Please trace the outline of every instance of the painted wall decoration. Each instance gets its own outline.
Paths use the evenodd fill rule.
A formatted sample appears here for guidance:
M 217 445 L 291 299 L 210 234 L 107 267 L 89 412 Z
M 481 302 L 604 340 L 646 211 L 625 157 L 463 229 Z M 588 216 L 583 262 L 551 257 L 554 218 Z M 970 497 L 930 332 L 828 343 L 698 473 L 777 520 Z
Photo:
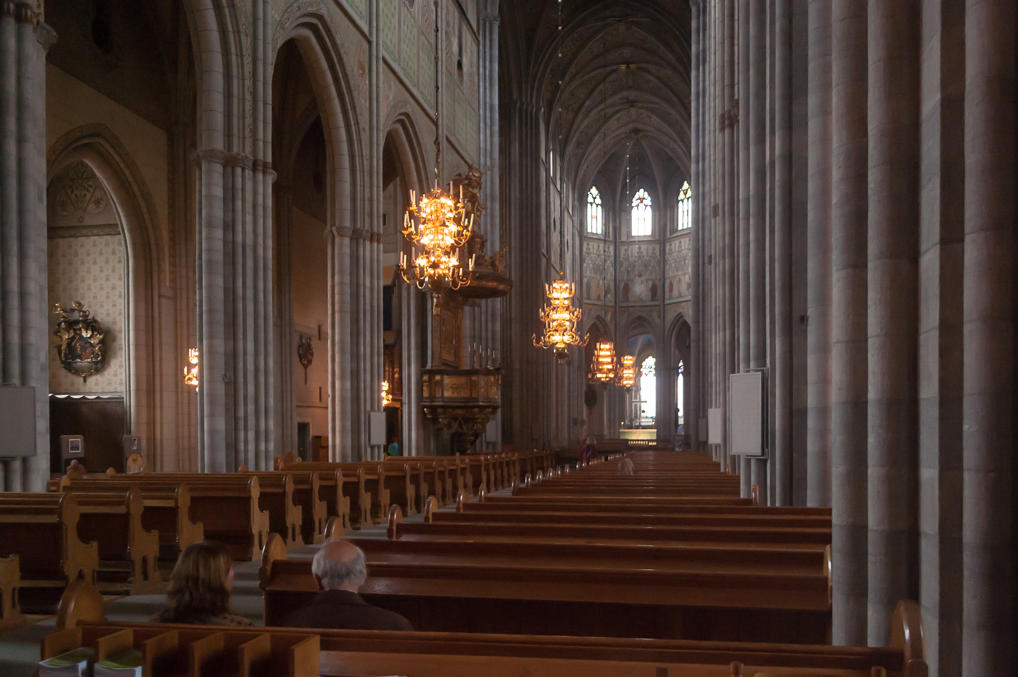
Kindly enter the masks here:
M 679 301 L 688 299 L 691 294 L 691 246 L 692 240 L 690 234 L 685 234 L 669 239 L 666 244 L 665 261 L 665 301 Z
M 583 244 L 584 248 L 583 269 L 583 297 L 584 301 L 597 304 L 614 304 L 614 263 L 613 244 L 600 238 L 585 238 Z
M 619 266 L 620 304 L 642 304 L 655 303 L 660 300 L 660 245 L 656 242 L 622 242 L 620 246 Z

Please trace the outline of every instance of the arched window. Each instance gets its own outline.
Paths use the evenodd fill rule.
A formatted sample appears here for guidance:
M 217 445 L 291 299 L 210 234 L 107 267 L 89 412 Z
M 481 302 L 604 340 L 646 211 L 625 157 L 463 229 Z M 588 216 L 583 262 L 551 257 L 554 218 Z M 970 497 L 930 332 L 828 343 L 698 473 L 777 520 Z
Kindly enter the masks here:
M 680 360 L 676 371 L 677 375 L 676 388 L 676 423 L 680 426 L 684 425 L 684 369 L 685 371 L 684 362 Z
M 596 186 L 592 186 L 588 192 L 587 199 L 587 211 L 586 215 L 587 221 L 587 233 L 592 234 L 601 235 L 604 233 L 603 220 L 603 211 L 601 199 Z
M 691 197 L 691 188 L 687 180 L 683 184 L 678 196 L 677 207 L 677 224 L 676 229 L 680 231 L 691 228 L 691 210 L 692 206 Z
M 639 402 L 638 419 L 638 425 L 653 425 L 656 417 L 656 361 L 653 356 L 649 356 L 641 363 L 639 377 L 639 394 L 637 398 Z
M 641 188 L 635 193 L 632 203 L 631 234 L 634 236 L 646 236 L 652 234 L 652 201 L 650 196 L 645 189 Z

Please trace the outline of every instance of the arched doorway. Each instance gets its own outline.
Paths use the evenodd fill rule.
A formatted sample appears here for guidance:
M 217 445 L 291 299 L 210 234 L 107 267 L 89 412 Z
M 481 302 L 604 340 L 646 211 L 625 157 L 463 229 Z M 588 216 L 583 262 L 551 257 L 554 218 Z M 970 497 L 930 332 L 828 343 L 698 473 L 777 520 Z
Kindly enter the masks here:
M 284 42 L 277 55 L 273 75 L 273 155 L 277 169 L 277 179 L 274 185 L 275 303 L 277 357 L 274 361 L 281 395 L 276 424 L 279 453 L 293 453 L 304 460 L 328 460 L 331 395 L 329 365 L 329 288 L 327 235 L 327 190 L 330 183 L 326 140 L 318 102 L 304 61 L 295 41 Z
M 382 157 L 382 232 L 383 338 L 383 373 L 392 394 L 392 401 L 385 407 L 387 451 L 393 442 L 401 455 L 418 455 L 431 452 L 428 448 L 430 436 L 424 434 L 425 422 L 419 413 L 419 373 L 428 361 L 428 334 L 429 309 L 426 296 L 411 285 L 404 284 L 398 271 L 399 254 L 403 249 L 402 225 L 411 190 L 421 192 L 425 185 L 421 151 L 409 119 L 400 116 L 385 136 Z

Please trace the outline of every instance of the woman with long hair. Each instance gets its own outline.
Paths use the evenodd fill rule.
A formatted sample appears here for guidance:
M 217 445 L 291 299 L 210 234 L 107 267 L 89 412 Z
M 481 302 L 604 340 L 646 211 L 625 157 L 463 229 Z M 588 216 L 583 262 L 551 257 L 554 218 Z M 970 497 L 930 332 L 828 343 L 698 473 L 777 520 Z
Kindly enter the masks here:
M 180 556 L 171 574 L 167 595 L 170 606 L 155 617 L 157 621 L 178 623 L 247 626 L 253 624 L 250 619 L 232 613 L 230 609 L 230 595 L 234 575 L 230 553 L 224 545 L 213 541 L 201 541 L 189 545 Z

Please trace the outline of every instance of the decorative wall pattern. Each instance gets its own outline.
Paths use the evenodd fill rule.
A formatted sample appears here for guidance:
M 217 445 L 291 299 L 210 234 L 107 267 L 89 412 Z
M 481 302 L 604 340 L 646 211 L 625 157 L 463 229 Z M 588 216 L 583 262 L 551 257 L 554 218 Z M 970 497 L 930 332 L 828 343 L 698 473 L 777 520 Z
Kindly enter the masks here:
M 56 353 L 56 340 L 51 334 L 58 318 L 48 314 L 50 391 L 59 394 L 94 393 L 123 393 L 125 389 L 125 251 L 124 240 L 111 197 L 89 165 L 80 160 L 67 165 L 50 183 L 47 190 L 48 236 L 48 310 L 58 303 L 67 308 L 75 301 L 81 301 L 105 329 L 106 365 L 101 372 L 89 377 L 86 382 L 62 368 Z
M 692 239 L 690 234 L 684 234 L 671 238 L 666 242 L 665 259 L 665 271 L 666 301 L 676 301 L 688 299 L 691 293 L 691 247 Z
M 605 240 L 597 238 L 585 238 L 583 244 L 584 248 L 583 267 L 583 298 L 585 302 L 600 304 L 614 304 L 614 275 L 613 244 Z
M 79 237 L 50 237 L 48 243 L 49 309 L 59 302 L 68 308 L 74 300 L 81 301 L 102 325 L 106 333 L 106 365 L 103 371 L 88 378 L 87 382 L 63 369 L 56 355 L 55 340 L 51 337 L 49 359 L 51 392 L 59 394 L 92 393 L 123 393 L 125 388 L 125 289 L 124 242 L 119 230 L 113 235 L 87 235 Z M 57 318 L 50 314 L 50 334 Z M 68 231 L 72 229 L 63 228 L 53 230 Z
M 638 304 L 655 303 L 660 300 L 662 282 L 660 278 L 660 245 L 655 242 L 622 242 L 620 246 L 619 267 L 618 276 L 620 288 L 618 301 L 622 304 Z

